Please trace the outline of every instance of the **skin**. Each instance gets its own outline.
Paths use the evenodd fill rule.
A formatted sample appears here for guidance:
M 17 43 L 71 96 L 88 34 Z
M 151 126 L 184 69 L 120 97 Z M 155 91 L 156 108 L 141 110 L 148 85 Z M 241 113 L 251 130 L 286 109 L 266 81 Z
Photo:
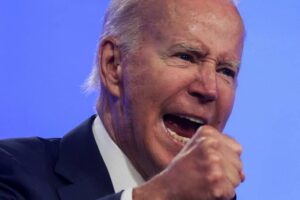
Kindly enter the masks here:
M 244 179 L 240 157 L 242 149 L 240 144 L 222 132 L 233 106 L 240 60 L 242 52 L 244 31 L 242 21 L 235 7 L 230 2 L 222 0 L 168 0 L 145 3 L 142 18 L 145 23 L 139 47 L 134 51 L 125 56 L 119 51 L 117 38 L 111 37 L 106 38 L 102 41 L 99 54 L 102 89 L 102 94 L 97 106 L 98 112 L 110 136 L 128 157 L 147 182 L 143 185 L 134 189 L 133 199 L 192 199 L 231 199 L 235 194 L 234 190 Z M 198 118 L 205 121 L 206 125 L 199 128 L 187 144 L 181 143 L 175 140 L 168 134 L 163 119 L 164 114 L 178 114 Z

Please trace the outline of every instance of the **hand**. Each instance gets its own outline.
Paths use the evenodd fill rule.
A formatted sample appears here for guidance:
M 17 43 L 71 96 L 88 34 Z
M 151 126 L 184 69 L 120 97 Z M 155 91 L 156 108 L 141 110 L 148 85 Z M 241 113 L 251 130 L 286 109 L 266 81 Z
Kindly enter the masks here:
M 133 194 L 134 200 L 142 199 L 144 200 L 149 199 L 154 200 L 158 199 L 165 200 L 229 200 L 233 198 L 235 194 L 235 189 L 245 178 L 244 174 L 242 171 L 242 163 L 240 159 L 242 148 L 235 140 L 221 133 L 213 127 L 206 125 L 198 129 L 196 134 L 191 139 L 184 147 L 163 172 L 157 175 L 143 185 L 133 190 Z

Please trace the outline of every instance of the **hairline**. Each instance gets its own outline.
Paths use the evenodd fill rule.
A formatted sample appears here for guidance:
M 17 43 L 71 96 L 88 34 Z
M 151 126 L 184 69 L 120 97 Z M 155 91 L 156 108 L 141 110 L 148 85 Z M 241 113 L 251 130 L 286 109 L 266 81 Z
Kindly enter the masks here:
M 140 11 L 144 9 L 145 4 L 143 0 L 111 0 L 111 1 L 106 11 L 103 23 L 103 30 L 101 35 L 99 41 L 94 63 L 92 70 L 90 74 L 86 80 L 83 86 L 84 91 L 89 92 L 102 89 L 101 81 L 99 76 L 99 72 L 100 66 L 98 53 L 100 50 L 102 41 L 109 37 L 113 37 L 117 40 L 117 44 L 120 50 L 122 56 L 125 57 L 130 53 L 134 52 L 140 45 L 139 41 L 144 31 L 142 27 L 143 27 L 143 13 Z M 236 8 L 238 6 L 239 0 L 226 0 L 233 3 Z M 126 13 L 126 9 L 131 9 L 127 15 Z

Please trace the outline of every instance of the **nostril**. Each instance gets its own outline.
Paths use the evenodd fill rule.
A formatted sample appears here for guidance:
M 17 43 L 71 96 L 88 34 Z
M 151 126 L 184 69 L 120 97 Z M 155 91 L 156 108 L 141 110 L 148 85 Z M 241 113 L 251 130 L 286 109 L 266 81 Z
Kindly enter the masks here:
M 203 103 L 211 102 L 216 100 L 218 96 L 217 75 L 215 70 L 215 66 L 211 66 L 206 63 L 206 65 L 199 68 L 198 73 L 195 74 L 194 80 L 189 84 L 188 89 L 188 93 L 192 96 L 198 98 L 199 101 Z
M 216 100 L 218 96 L 217 93 L 218 95 L 216 84 L 213 84 L 203 83 L 199 81 L 195 81 L 189 85 L 188 91 L 189 95 L 190 95 L 198 99 L 200 102 L 205 103 L 211 102 Z
M 217 95 L 216 95 L 213 93 L 209 94 L 211 93 L 205 93 L 193 92 L 189 92 L 190 95 L 196 98 L 202 103 L 207 103 L 215 101 L 217 99 Z

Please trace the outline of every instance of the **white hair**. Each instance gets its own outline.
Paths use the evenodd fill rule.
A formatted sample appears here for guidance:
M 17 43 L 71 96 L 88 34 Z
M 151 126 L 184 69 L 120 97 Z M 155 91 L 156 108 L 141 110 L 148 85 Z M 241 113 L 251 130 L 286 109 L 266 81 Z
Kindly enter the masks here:
M 239 5 L 240 1 L 241 0 L 232 0 L 232 1 L 237 7 Z
M 105 15 L 103 25 L 103 31 L 100 38 L 99 43 L 105 38 L 109 36 L 112 36 L 118 39 L 118 45 L 123 56 L 125 56 L 132 50 L 137 47 L 138 39 L 141 34 L 142 30 L 142 19 L 141 21 L 142 13 L 142 6 L 143 0 L 111 0 Z M 87 79 L 84 84 L 84 88 L 87 92 L 100 89 L 99 67 L 100 65 L 97 55 L 95 61 L 92 71 Z M 238 4 L 239 0 L 229 0 L 236 5 Z M 100 45 L 97 46 L 100 48 Z
M 108 8 L 105 15 L 103 25 L 103 31 L 100 38 L 99 42 L 101 43 L 102 40 L 108 36 L 112 36 L 118 40 L 118 46 L 123 56 L 125 56 L 132 50 L 137 46 L 138 39 L 141 33 L 140 29 L 141 25 L 141 6 L 142 0 L 111 0 Z M 92 71 L 89 76 L 84 85 L 84 87 L 87 91 L 91 91 L 96 89 L 100 89 L 100 83 L 98 69 L 99 71 L 99 64 L 98 56 L 96 56 L 95 63 L 93 67 Z

